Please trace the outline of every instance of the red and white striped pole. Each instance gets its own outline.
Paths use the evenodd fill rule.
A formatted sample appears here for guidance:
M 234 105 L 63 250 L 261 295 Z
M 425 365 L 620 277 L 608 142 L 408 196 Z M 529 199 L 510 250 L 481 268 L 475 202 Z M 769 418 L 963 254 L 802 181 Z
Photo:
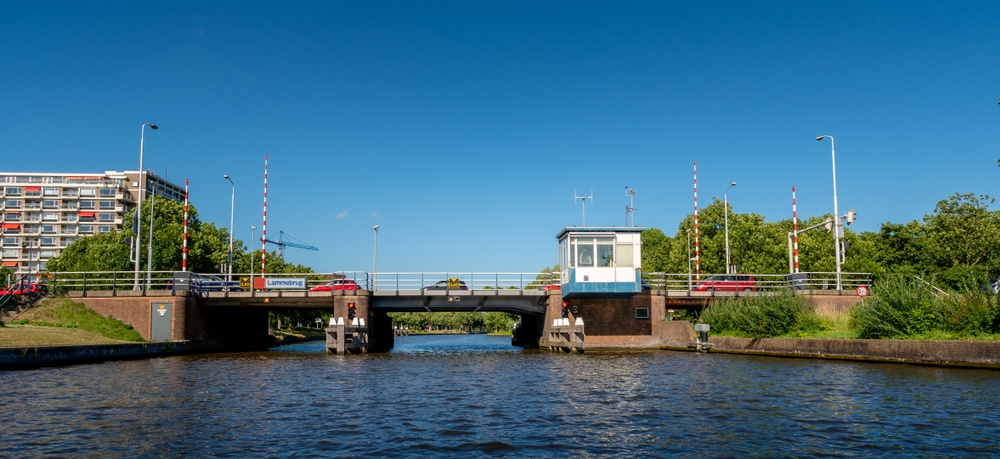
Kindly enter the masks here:
M 698 212 L 697 189 L 697 179 L 696 162 L 693 163 L 694 169 L 694 221 L 695 243 L 695 267 L 696 279 L 700 279 L 700 257 L 699 234 L 699 221 Z
M 263 206 L 262 237 L 261 272 L 261 277 L 263 278 L 265 274 L 266 248 L 266 218 L 267 196 L 267 186 L 268 164 L 268 156 L 265 154 L 264 173 L 264 183 Z
M 792 198 L 793 220 L 793 249 L 794 269 L 794 273 L 799 273 L 798 244 L 797 217 L 796 204 L 796 189 L 793 185 L 792 190 Z
M 184 213 L 182 254 L 182 272 L 186 271 L 188 250 L 187 245 L 188 215 L 189 205 L 189 189 L 188 191 L 189 181 L 186 177 L 185 182 Z

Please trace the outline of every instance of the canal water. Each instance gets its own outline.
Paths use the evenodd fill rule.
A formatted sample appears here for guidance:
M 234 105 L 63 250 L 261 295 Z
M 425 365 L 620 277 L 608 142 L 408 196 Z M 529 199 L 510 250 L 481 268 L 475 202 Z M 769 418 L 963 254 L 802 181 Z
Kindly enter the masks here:
M 1000 453 L 1000 371 L 661 351 L 575 354 L 558 354 L 512 348 L 508 338 L 469 335 L 398 337 L 393 352 L 381 355 L 326 355 L 322 341 L 288 345 L 265 352 L 198 355 L 0 372 L 0 457 L 278 457 L 282 458 L 343 457 L 763 457 L 994 457 Z

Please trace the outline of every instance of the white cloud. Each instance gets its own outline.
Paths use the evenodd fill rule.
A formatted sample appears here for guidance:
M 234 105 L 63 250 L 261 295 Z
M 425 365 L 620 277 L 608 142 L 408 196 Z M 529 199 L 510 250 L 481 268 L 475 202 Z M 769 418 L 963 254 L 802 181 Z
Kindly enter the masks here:
M 336 215 L 335 219 L 342 219 L 347 217 L 348 215 L 348 210 L 344 210 Z

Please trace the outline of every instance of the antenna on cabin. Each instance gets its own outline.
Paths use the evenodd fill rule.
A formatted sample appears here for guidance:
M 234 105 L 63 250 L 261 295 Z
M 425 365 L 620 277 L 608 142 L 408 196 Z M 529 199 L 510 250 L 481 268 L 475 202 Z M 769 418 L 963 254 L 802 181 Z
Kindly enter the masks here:
M 583 226 L 586 226 L 585 210 L 586 200 L 590 199 L 593 205 L 593 194 L 592 190 L 590 196 L 579 196 L 576 194 L 576 190 L 574 190 L 574 206 L 577 199 L 582 200 L 583 218 Z
M 634 207 L 634 200 L 635 190 L 630 188 L 626 185 L 626 197 L 629 198 L 629 203 L 626 207 L 626 226 L 635 226 L 634 223 L 634 211 L 636 210 Z M 631 225 L 629 223 L 629 218 L 631 215 Z

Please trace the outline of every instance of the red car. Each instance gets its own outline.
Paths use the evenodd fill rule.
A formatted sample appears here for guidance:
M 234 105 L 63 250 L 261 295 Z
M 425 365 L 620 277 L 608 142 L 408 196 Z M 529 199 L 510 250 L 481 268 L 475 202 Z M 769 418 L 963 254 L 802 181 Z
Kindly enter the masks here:
M 330 282 L 312 288 L 308 291 L 315 292 L 325 292 L 339 290 L 359 290 L 360 288 L 354 280 L 348 279 L 337 279 Z
M 737 291 L 748 292 L 757 290 L 757 286 L 753 276 L 744 274 L 728 274 L 724 275 L 714 275 L 709 277 L 695 285 L 693 291 Z
M 38 294 L 47 294 L 48 290 L 46 284 L 31 283 L 29 284 L 14 284 L 0 291 L 0 296 L 13 295 Z

